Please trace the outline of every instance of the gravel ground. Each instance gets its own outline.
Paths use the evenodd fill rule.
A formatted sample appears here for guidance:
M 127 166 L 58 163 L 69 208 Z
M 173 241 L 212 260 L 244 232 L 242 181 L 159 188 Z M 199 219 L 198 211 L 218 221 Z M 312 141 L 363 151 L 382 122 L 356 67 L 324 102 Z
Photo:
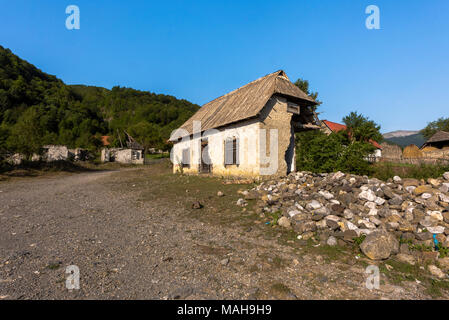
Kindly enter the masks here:
M 371 291 L 365 288 L 365 268 L 352 256 L 331 260 L 325 255 L 279 242 L 280 234 L 267 238 L 264 223 L 243 224 L 238 219 L 229 225 L 216 223 L 212 220 L 195 218 L 182 202 L 183 196 L 179 195 L 171 201 L 153 196 L 150 201 L 143 194 L 152 190 L 161 192 L 160 179 L 153 179 L 151 169 L 145 168 L 103 172 L 94 172 L 46 177 L 17 179 L 0 183 L 0 299 L 392 299 L 430 299 L 424 287 L 415 281 L 403 282 L 400 286 L 391 284 L 382 277 L 380 290 Z M 65 268 L 70 265 L 77 265 L 81 271 L 80 290 L 67 290 L 65 286 Z

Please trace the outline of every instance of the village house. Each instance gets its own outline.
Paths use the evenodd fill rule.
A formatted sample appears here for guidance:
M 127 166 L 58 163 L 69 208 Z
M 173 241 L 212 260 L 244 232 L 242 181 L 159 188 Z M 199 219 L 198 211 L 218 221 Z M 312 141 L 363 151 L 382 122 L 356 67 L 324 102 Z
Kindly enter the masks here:
M 433 136 L 429 138 L 426 142 L 421 148 L 422 149 L 426 148 L 427 147 L 433 147 L 439 149 L 449 149 L 449 132 L 443 131 L 437 131 Z
M 174 144 L 171 155 L 174 172 L 195 173 L 208 173 L 221 176 L 256 177 L 265 176 L 281 176 L 295 170 L 295 132 L 314 129 L 319 129 L 318 121 L 312 107 L 318 104 L 290 81 L 285 72 L 281 70 L 262 77 L 236 90 L 222 96 L 206 104 L 177 130 L 172 135 L 170 139 Z
M 142 146 L 130 136 L 127 134 L 128 139 L 126 143 L 127 147 L 115 148 L 109 148 L 110 145 L 109 136 L 102 136 L 102 142 L 104 147 L 101 151 L 101 159 L 100 159 L 102 163 L 111 162 L 115 162 L 125 164 L 145 164 L 145 154 L 143 146 Z
M 347 129 L 346 125 L 341 124 L 333 122 L 326 120 L 322 120 L 321 123 L 321 131 L 328 135 L 332 133 L 334 133 L 345 130 Z M 369 159 L 370 160 L 375 161 L 379 160 L 382 156 L 382 146 L 377 142 L 369 139 L 369 143 L 373 145 L 376 148 L 374 153 L 368 157 Z

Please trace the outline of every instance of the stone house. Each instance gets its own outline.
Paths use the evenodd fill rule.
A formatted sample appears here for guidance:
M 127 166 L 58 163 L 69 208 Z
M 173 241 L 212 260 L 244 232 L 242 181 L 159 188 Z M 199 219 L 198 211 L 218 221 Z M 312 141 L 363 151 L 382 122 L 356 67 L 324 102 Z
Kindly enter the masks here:
M 173 144 L 171 155 L 174 172 L 195 173 L 208 173 L 220 176 L 257 177 L 264 176 L 281 176 L 295 170 L 295 132 L 314 129 L 319 129 L 317 117 L 312 107 L 318 104 L 290 81 L 285 72 L 281 70 L 267 75 L 245 85 L 206 104 L 169 137 Z
M 141 145 L 125 132 L 127 135 L 128 139 L 126 143 L 127 148 L 108 148 L 110 145 L 109 136 L 102 136 L 102 142 L 105 147 L 101 151 L 101 162 L 116 162 L 124 164 L 145 164 L 145 156 L 144 147 Z
M 103 148 L 101 151 L 101 162 L 105 163 L 106 162 L 115 162 L 125 164 L 144 164 L 144 150 L 139 148 L 134 149 L 130 148 Z

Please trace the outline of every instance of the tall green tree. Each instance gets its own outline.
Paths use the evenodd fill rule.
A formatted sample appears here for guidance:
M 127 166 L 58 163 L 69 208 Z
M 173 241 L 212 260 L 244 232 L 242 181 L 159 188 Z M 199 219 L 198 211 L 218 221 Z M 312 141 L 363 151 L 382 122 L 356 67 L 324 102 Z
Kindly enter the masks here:
M 420 131 L 421 134 L 427 139 L 428 139 L 434 135 L 437 131 L 444 131 L 449 132 L 449 118 L 445 118 L 441 117 L 435 121 L 428 123 L 426 127 Z
M 42 138 L 44 134 L 44 130 L 40 125 L 40 115 L 37 107 L 31 107 L 24 112 L 19 119 L 19 121 L 12 127 L 10 135 L 7 140 L 7 146 L 9 150 L 14 150 L 24 155 L 27 159 L 31 159 L 31 156 L 35 153 L 40 153 L 43 141 Z
M 375 148 L 369 141 L 372 140 L 380 140 L 380 127 L 372 121 L 363 116 L 353 112 L 343 119 L 348 127 L 347 131 L 341 131 L 327 135 L 319 130 L 297 133 L 297 169 L 302 170 L 316 172 L 331 172 L 340 171 L 362 175 L 366 175 L 372 173 L 372 168 L 370 164 L 367 160 L 368 156 L 374 152 Z
M 378 142 L 380 142 L 384 139 L 380 131 L 380 125 L 377 124 L 372 120 L 356 112 L 351 112 L 349 115 L 344 117 L 343 121 L 347 127 L 347 134 L 351 141 L 365 142 L 369 142 L 371 140 Z
M 153 124 L 143 121 L 139 123 L 130 127 L 129 130 L 129 134 L 144 147 L 146 153 L 149 148 L 160 148 L 164 145 L 164 141 L 160 135 L 160 128 Z
M 318 100 L 318 92 L 314 92 L 310 91 L 310 85 L 308 80 L 303 80 L 305 79 L 297 78 L 299 79 L 295 81 L 294 84 L 295 85 L 310 97 L 314 99 L 318 104 L 318 105 L 313 107 L 313 111 L 316 111 L 317 108 L 322 102 Z

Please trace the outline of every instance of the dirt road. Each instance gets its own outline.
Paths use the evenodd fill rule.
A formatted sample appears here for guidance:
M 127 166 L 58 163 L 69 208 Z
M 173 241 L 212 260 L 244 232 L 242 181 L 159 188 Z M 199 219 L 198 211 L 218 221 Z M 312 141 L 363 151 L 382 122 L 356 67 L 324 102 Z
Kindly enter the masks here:
M 138 169 L 126 169 L 118 171 L 86 173 L 38 178 L 28 178 L 0 183 L 0 299 L 257 299 L 365 299 L 430 298 L 423 286 L 414 281 L 403 282 L 399 287 L 382 278 L 380 290 L 366 290 L 365 267 L 351 254 L 339 253 L 339 259 L 332 260 L 332 253 L 315 251 L 302 247 L 275 230 L 271 230 L 250 211 L 235 206 L 237 186 L 226 186 L 206 178 L 177 177 L 150 167 Z M 80 271 L 80 290 L 67 291 L 65 270 L 68 265 L 77 265 Z M 194 199 L 199 199 L 204 205 L 203 209 L 193 210 L 189 207 Z M 226 193 L 220 200 L 216 200 L 217 188 Z

